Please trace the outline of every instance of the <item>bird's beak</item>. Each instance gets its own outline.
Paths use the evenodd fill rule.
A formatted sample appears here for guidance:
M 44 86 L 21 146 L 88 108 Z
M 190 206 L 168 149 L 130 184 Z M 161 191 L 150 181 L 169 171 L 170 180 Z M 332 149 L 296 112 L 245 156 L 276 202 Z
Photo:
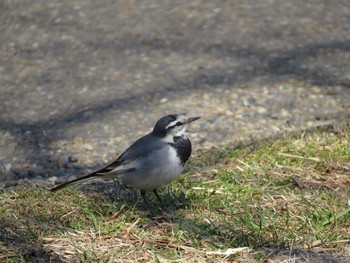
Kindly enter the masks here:
M 187 122 L 190 123 L 195 121 L 201 118 L 202 117 L 191 117 L 189 118 L 188 118 Z

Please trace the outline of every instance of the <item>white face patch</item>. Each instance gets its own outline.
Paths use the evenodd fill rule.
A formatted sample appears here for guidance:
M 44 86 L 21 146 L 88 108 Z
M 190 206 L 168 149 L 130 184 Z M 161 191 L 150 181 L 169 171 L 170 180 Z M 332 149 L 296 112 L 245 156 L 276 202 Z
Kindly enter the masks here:
M 184 134 L 186 130 L 187 126 L 187 121 L 188 121 L 186 117 L 182 115 L 178 115 L 175 121 L 172 122 L 167 125 L 166 128 L 168 131 L 168 135 L 171 136 L 180 136 Z
M 175 126 L 178 121 L 177 118 L 176 120 L 168 124 L 165 128 L 167 129 L 172 126 Z
M 178 122 L 185 123 L 187 122 L 187 118 L 184 116 L 180 114 L 178 115 L 177 116 L 176 120 L 175 120 L 167 125 L 165 128 L 167 129 L 172 126 L 175 126 Z

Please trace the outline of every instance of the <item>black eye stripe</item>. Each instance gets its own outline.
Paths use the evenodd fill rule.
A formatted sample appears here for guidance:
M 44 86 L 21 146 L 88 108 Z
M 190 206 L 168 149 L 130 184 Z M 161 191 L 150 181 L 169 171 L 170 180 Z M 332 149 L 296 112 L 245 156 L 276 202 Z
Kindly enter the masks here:
M 172 129 L 178 126 L 182 126 L 185 124 L 181 122 L 178 122 L 176 123 L 168 128 L 168 129 Z

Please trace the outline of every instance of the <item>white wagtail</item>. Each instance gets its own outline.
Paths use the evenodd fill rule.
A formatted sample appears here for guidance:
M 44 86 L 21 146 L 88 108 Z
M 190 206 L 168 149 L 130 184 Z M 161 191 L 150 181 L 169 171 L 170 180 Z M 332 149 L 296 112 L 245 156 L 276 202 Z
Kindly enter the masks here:
M 154 127 L 153 131 L 136 141 L 123 153 L 114 161 L 102 169 L 81 177 L 64 183 L 50 190 L 55 191 L 74 183 L 95 178 L 118 178 L 128 185 L 139 190 L 144 201 L 153 215 L 152 209 L 146 198 L 146 191 L 153 191 L 159 201 L 165 210 L 165 206 L 157 192 L 158 188 L 166 185 L 183 173 L 184 167 L 190 156 L 192 149 L 190 140 L 186 137 L 185 133 L 187 125 L 201 117 L 192 117 L 188 118 L 181 114 L 170 114 L 159 119 Z

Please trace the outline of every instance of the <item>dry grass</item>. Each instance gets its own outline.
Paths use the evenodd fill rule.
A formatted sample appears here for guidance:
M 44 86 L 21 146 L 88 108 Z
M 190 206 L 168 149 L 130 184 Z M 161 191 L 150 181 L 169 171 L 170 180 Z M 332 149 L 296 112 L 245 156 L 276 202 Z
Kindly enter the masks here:
M 238 261 L 243 262 L 317 262 L 346 261 L 350 259 L 350 211 L 349 207 L 350 163 L 350 137 L 345 128 L 334 131 L 305 133 L 290 137 L 267 141 L 244 147 L 227 147 L 223 150 L 214 149 L 209 152 L 198 154 L 190 165 L 192 172 L 172 184 L 170 190 L 164 190 L 162 194 L 171 211 L 167 213 L 159 211 L 157 218 L 149 218 L 146 208 L 133 191 L 114 185 L 99 184 L 92 190 L 90 185 L 79 188 L 72 188 L 53 194 L 41 189 L 14 189 L 0 192 L 0 260 L 6 262 L 25 262 L 29 261 L 48 262 L 133 262 L 137 261 L 168 262 Z M 151 198 L 152 205 L 157 206 L 156 200 Z

